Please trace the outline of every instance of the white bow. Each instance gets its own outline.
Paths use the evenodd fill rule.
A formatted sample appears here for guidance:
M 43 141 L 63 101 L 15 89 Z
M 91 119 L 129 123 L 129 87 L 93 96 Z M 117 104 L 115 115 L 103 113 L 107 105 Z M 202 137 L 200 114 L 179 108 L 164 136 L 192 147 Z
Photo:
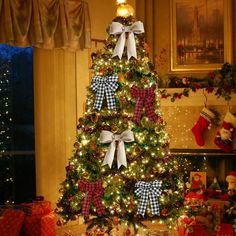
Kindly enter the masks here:
M 115 35 L 120 34 L 120 36 L 114 50 L 112 57 L 118 56 L 121 60 L 124 49 L 126 40 L 126 32 L 128 32 L 127 47 L 127 51 L 128 61 L 132 56 L 137 59 L 137 54 L 135 40 L 134 33 L 137 34 L 145 33 L 144 32 L 144 27 L 142 22 L 141 21 L 137 21 L 130 26 L 125 26 L 118 22 L 112 22 L 111 26 L 110 27 L 110 34 L 114 34 Z
M 116 148 L 116 141 L 118 141 L 117 152 L 117 162 L 118 170 L 123 164 L 126 168 L 127 166 L 127 161 L 126 157 L 125 148 L 124 142 L 133 142 L 134 140 L 134 136 L 132 131 L 131 130 L 127 130 L 123 132 L 120 134 L 113 134 L 112 132 L 103 130 L 100 135 L 100 142 L 103 143 L 111 143 L 103 161 L 102 165 L 106 165 L 108 164 L 110 168 L 111 168 L 114 158 L 114 156 Z

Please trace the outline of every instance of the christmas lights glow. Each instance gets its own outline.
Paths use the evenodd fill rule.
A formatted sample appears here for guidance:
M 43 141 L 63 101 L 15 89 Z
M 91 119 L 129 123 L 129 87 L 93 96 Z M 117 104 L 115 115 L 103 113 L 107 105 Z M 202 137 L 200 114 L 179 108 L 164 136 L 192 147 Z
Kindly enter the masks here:
M 113 52 L 120 35 L 110 35 L 107 39 L 104 52 L 99 51 L 94 54 L 92 67 L 94 75 L 98 75 L 102 78 L 106 78 L 114 75 L 118 75 L 118 88 L 115 92 L 115 101 L 116 109 L 108 109 L 106 99 L 103 100 L 102 109 L 98 111 L 92 108 L 98 94 L 89 86 L 86 104 L 86 111 L 84 117 L 80 118 L 77 126 L 79 130 L 77 140 L 76 150 L 70 161 L 73 166 L 72 170 L 67 170 L 66 178 L 63 184 L 62 198 L 58 202 L 58 211 L 62 218 L 68 221 L 81 214 L 83 204 L 85 197 L 85 193 L 79 189 L 82 180 L 86 180 L 88 184 L 93 184 L 102 181 L 102 187 L 100 199 L 106 211 L 106 215 L 99 217 L 94 203 L 89 204 L 89 212 L 91 216 L 91 222 L 101 221 L 101 225 L 105 225 L 106 221 L 113 222 L 115 216 L 120 221 L 135 225 L 135 235 L 141 234 L 140 218 L 136 216 L 140 202 L 135 193 L 135 184 L 139 181 L 143 181 L 147 183 L 151 183 L 156 180 L 163 180 L 163 193 L 158 199 L 158 204 L 160 204 L 160 208 L 165 210 L 164 214 L 159 216 L 153 215 L 149 204 L 145 212 L 145 218 L 166 222 L 171 222 L 170 217 L 172 219 L 178 217 L 179 201 L 181 204 L 181 191 L 178 187 L 181 173 L 175 172 L 176 168 L 169 150 L 169 137 L 165 129 L 165 123 L 162 119 L 162 114 L 160 111 L 160 103 L 158 99 L 158 90 L 155 91 L 155 95 L 154 104 L 150 104 L 154 108 L 154 113 L 158 116 L 158 120 L 154 121 L 150 120 L 147 114 L 147 104 L 142 104 L 140 122 L 134 122 L 133 116 L 137 102 L 131 94 L 131 89 L 133 85 L 142 88 L 148 88 L 156 84 L 157 76 L 150 65 L 151 63 L 148 57 L 148 53 L 144 48 L 144 37 L 141 35 L 135 35 L 135 39 L 137 50 L 137 59 L 133 58 L 127 61 L 127 52 L 125 46 L 123 58 L 112 57 Z M 110 150 L 110 143 L 100 143 L 100 135 L 102 131 L 108 131 L 113 133 L 113 137 L 128 129 L 133 131 L 135 142 L 129 143 L 124 143 L 127 162 L 127 168 L 123 167 L 117 168 L 116 161 L 109 167 L 108 165 L 102 166 L 104 158 Z M 125 16 L 115 18 L 123 24 L 131 25 L 134 20 Z M 115 144 L 116 145 L 114 158 L 117 158 L 117 146 L 122 141 L 118 140 Z M 68 208 L 69 205 L 73 206 L 73 209 Z M 126 2 L 119 5 L 126 5 Z M 170 193 L 170 188 L 173 189 Z

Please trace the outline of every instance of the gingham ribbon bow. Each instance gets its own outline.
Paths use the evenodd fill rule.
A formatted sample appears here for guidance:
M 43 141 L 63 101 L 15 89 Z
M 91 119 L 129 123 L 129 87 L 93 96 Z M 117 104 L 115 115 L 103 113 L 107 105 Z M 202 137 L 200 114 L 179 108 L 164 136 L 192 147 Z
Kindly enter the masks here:
M 102 110 L 101 109 L 104 98 L 105 95 L 107 100 L 108 109 L 115 109 L 116 107 L 115 102 L 114 93 L 118 87 L 118 82 L 117 84 L 118 78 L 118 76 L 116 75 L 111 75 L 113 76 L 108 76 L 104 77 L 98 76 L 93 77 L 92 90 L 96 92 L 96 97 L 94 105 L 94 109 Z
M 99 216 L 105 213 L 105 210 L 101 200 L 101 197 L 104 191 L 104 189 L 102 185 L 102 181 L 98 181 L 94 183 L 90 183 L 84 180 L 81 180 L 79 184 L 79 190 L 84 192 L 86 193 L 85 196 L 82 208 L 82 214 L 85 215 L 89 215 L 89 211 L 92 200 L 93 198 L 94 205 Z
M 155 113 L 154 108 L 154 104 L 153 104 L 155 97 L 155 93 L 154 93 L 156 86 L 152 86 L 152 87 L 146 89 L 138 88 L 137 86 L 133 85 L 131 89 L 131 93 L 132 97 L 136 100 L 136 104 L 134 112 L 133 120 L 136 122 L 140 122 L 141 119 L 142 109 L 144 105 L 146 113 L 150 121 L 154 121 L 157 119 L 157 115 Z
M 120 36 L 114 50 L 112 57 L 118 56 L 121 60 L 124 49 L 126 41 L 126 32 L 128 33 L 127 44 L 126 43 L 127 48 L 127 52 L 128 60 L 133 56 L 135 58 L 137 58 L 137 55 L 136 46 L 134 34 L 139 34 L 144 33 L 144 27 L 142 22 L 141 21 L 137 21 L 130 26 L 125 26 L 118 22 L 112 22 L 111 26 L 110 27 L 110 34 L 117 35 L 117 34 L 120 35 Z
M 103 130 L 100 135 L 100 142 L 103 143 L 111 143 L 103 161 L 102 165 L 106 165 L 108 164 L 110 168 L 111 168 L 114 158 L 114 156 L 116 148 L 116 141 L 118 141 L 117 150 L 117 162 L 118 170 L 123 164 L 126 168 L 127 166 L 127 161 L 126 157 L 125 148 L 124 142 L 133 142 L 134 140 L 134 136 L 132 131 L 131 130 L 127 130 L 123 132 L 120 134 L 113 134 L 113 133 L 109 131 Z
M 135 185 L 136 188 L 135 193 L 140 199 L 139 202 L 138 212 L 136 212 L 144 217 L 146 210 L 148 202 L 149 201 L 151 206 L 152 214 L 155 215 L 160 215 L 158 200 L 157 198 L 161 195 L 162 191 L 161 189 L 162 183 L 162 181 L 159 181 L 157 180 L 149 183 L 142 181 L 138 181 Z

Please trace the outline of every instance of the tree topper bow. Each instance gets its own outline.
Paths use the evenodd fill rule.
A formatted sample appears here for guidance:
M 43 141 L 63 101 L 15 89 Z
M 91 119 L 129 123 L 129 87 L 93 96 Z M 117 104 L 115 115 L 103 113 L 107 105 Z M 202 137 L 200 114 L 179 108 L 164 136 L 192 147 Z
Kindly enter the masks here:
M 139 34 L 144 33 L 144 27 L 142 22 L 141 21 L 137 21 L 130 26 L 125 26 L 118 22 L 112 22 L 111 26 L 110 27 L 110 31 L 109 33 L 113 35 L 120 35 L 120 36 L 114 50 L 112 57 L 118 56 L 121 60 L 124 49 L 126 41 L 126 33 L 128 33 L 127 44 L 127 51 L 128 61 L 132 56 L 137 59 L 137 55 L 135 39 L 134 34 Z

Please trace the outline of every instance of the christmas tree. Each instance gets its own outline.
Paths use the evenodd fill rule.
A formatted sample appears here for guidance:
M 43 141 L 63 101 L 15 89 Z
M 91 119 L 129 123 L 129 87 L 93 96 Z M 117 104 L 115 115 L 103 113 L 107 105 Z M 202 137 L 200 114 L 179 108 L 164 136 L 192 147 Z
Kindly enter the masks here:
M 144 30 L 143 23 L 134 19 L 131 7 L 124 2 L 117 7 L 129 9 L 124 14 L 116 17 L 107 29 L 108 36 L 104 50 L 92 54 L 93 64 L 92 68 L 94 73 L 88 91 L 85 114 L 79 121 L 77 126 L 79 131 L 74 147 L 73 154 L 66 169 L 66 177 L 60 189 L 61 195 L 57 205 L 57 211 L 61 218 L 59 224 L 76 219 L 80 216 L 85 216 L 85 222 L 91 226 L 96 225 L 112 229 L 114 224 L 125 222 L 134 226 L 135 230 L 145 220 L 157 220 L 161 222 L 172 223 L 178 216 L 183 203 L 182 193 L 183 187 L 180 174 L 177 169 L 178 163 L 171 154 L 169 148 L 169 137 L 165 130 L 165 124 L 160 109 L 157 84 L 158 78 L 153 65 L 148 57 L 148 47 L 144 39 Z

